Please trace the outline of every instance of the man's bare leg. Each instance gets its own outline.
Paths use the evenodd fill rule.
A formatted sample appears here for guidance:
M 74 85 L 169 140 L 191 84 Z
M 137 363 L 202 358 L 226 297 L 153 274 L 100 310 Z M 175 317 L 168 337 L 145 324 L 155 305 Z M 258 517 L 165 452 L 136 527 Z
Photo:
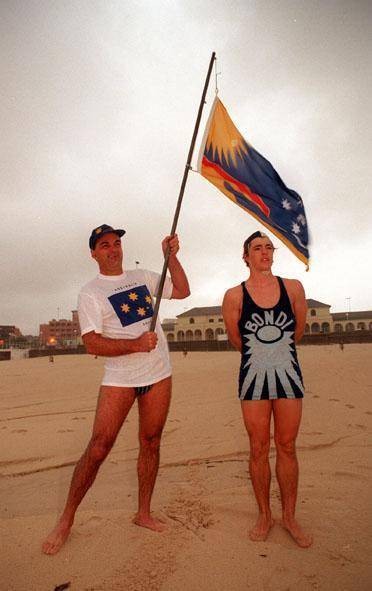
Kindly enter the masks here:
M 273 409 L 275 429 L 275 441 L 277 453 L 276 466 L 276 473 L 281 493 L 282 511 L 282 525 L 290 534 L 298 545 L 304 548 L 309 547 L 312 543 L 312 536 L 304 532 L 295 518 L 295 511 L 297 498 L 298 480 L 298 476 L 299 472 L 295 444 L 301 419 L 302 409 L 302 399 L 278 399 L 273 402 Z
M 259 513 L 255 526 L 249 531 L 249 536 L 252 541 L 265 541 L 270 530 L 274 523 L 271 513 L 270 504 L 270 490 L 271 474 L 269 460 L 270 436 L 270 423 L 272 407 L 271 401 L 267 400 L 262 400 L 258 401 L 241 401 L 244 422 L 250 439 L 250 449 L 249 470 L 256 499 L 258 505 Z
M 55 527 L 50 533 L 42 545 L 43 552 L 47 554 L 56 554 L 64 543 L 69 535 L 77 508 L 94 481 L 99 468 L 111 449 L 116 439 L 118 433 L 135 399 L 134 388 L 122 388 L 106 386 L 101 386 L 97 404 L 96 414 L 91 439 L 84 453 L 77 464 L 74 471 L 69 492 L 64 510 Z
M 151 499 L 153 492 L 158 471 L 160 454 L 160 444 L 161 436 L 167 417 L 170 403 L 171 393 L 171 378 L 167 378 L 153 385 L 149 392 L 138 397 L 139 419 L 139 434 L 140 450 L 138 460 L 138 480 L 139 484 L 138 499 L 138 511 L 133 521 L 139 526 L 146 527 L 155 531 L 163 531 L 166 525 L 158 519 L 151 516 L 150 507 Z

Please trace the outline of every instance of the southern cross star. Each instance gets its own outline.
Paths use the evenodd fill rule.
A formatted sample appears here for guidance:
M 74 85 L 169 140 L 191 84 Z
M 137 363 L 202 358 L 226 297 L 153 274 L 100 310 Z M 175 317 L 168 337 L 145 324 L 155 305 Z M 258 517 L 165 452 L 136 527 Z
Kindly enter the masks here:
M 295 222 L 293 222 L 292 225 L 292 231 L 295 235 L 296 234 L 300 233 L 300 226 Z

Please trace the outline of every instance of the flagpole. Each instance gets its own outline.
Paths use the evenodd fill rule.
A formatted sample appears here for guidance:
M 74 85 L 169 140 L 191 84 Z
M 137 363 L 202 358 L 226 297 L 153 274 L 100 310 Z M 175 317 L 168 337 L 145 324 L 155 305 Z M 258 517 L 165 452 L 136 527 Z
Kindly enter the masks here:
M 206 95 L 213 66 L 216 56 L 215 52 L 213 52 L 210 61 L 204 87 L 200 103 L 196 121 L 183 176 L 178 199 L 170 233 L 171 237 L 175 234 L 181 207 L 182 201 L 190 167 L 196 140 L 198 132 Z M 158 290 L 152 319 L 150 327 L 150 331 L 154 331 L 158 314 L 165 281 L 169 257 L 169 247 L 165 254 L 164 263 Z

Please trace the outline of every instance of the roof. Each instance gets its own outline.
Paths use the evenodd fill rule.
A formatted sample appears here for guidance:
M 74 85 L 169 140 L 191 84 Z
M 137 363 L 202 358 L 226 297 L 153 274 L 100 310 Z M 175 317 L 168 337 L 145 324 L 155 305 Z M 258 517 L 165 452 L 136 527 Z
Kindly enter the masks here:
M 197 316 L 222 315 L 222 306 L 210 306 L 208 307 L 196 307 L 178 315 L 177 318 L 190 317 Z M 330 308 L 330 305 L 323 303 L 313 299 L 307 299 L 308 306 L 314 308 Z
M 330 308 L 330 305 L 310 298 L 306 300 L 309 308 Z
M 207 307 L 198 307 L 192 308 L 192 309 L 178 315 L 177 314 L 177 318 L 190 317 L 194 316 L 215 315 L 221 315 L 222 313 L 222 307 L 220 306 L 211 306 Z
M 208 307 L 196 307 L 178 315 L 177 318 L 190 317 L 204 316 L 217 315 L 222 316 L 222 306 L 210 306 Z M 334 321 L 338 320 L 359 319 L 372 319 L 372 310 L 367 311 L 345 312 L 334 313 L 330 313 Z M 330 305 L 313 299 L 307 299 L 308 308 L 330 308 Z M 173 322 L 176 320 L 170 319 L 163 322 L 163 325 Z
M 161 325 L 164 331 L 165 330 L 173 330 L 175 328 L 176 322 L 177 321 L 173 321 L 171 322 L 162 322 Z
M 345 320 L 343 321 L 352 320 L 363 320 L 372 319 L 372 310 L 367 311 L 345 312 L 333 313 L 331 314 L 334 321 L 340 321 Z

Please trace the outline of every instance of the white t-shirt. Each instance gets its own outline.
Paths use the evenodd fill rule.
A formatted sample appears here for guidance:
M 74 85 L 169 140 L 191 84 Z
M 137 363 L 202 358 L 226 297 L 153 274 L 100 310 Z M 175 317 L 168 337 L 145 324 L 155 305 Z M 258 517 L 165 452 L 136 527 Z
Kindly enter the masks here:
M 100 274 L 81 289 L 78 300 L 78 313 L 82 335 L 92 331 L 112 339 L 134 339 L 150 329 L 150 325 L 153 314 L 152 296 L 156 296 L 161 275 L 150 271 L 137 269 L 126 271 L 122 275 L 110 276 Z M 155 330 L 158 337 L 158 342 L 156 348 L 150 352 L 141 352 L 106 358 L 104 375 L 102 385 L 135 387 L 153 384 L 171 375 L 171 369 L 167 342 L 158 317 Z M 165 281 L 162 298 L 171 299 L 173 284 L 168 276 Z

